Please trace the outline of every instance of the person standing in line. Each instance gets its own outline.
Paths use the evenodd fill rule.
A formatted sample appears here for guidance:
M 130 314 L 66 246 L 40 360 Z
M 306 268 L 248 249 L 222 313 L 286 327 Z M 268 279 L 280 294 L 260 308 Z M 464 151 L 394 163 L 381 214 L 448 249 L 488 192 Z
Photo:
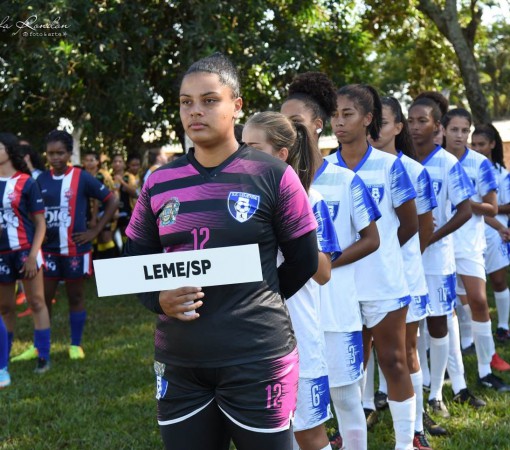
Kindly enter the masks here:
M 185 155 L 153 172 L 144 185 L 126 232 L 128 237 L 125 252 L 127 256 L 203 249 L 250 244 L 259 244 L 263 282 L 203 287 L 188 286 L 160 292 L 140 293 L 139 298 L 147 308 L 157 314 L 155 369 L 157 382 L 158 422 L 165 447 L 174 450 L 187 450 L 191 448 L 227 449 L 231 437 L 238 450 L 292 450 L 291 420 L 295 409 L 299 368 L 295 338 L 285 300 L 293 296 L 318 269 L 317 224 L 305 191 L 293 169 L 281 161 L 258 150 L 238 143 L 234 133 L 234 123 L 242 108 L 239 77 L 231 61 L 221 54 L 215 54 L 193 63 L 183 77 L 180 88 L 180 116 L 184 129 L 195 146 Z M 278 247 L 285 260 L 280 266 L 276 265 Z

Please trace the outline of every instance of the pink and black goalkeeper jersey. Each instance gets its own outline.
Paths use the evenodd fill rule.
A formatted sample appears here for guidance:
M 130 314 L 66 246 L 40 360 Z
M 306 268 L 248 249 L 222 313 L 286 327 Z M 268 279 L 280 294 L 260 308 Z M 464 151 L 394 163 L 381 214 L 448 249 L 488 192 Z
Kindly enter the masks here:
M 286 355 L 296 346 L 286 306 L 280 294 L 276 258 L 279 243 L 296 239 L 316 229 L 317 225 L 306 194 L 295 172 L 284 163 L 257 150 L 244 145 L 219 166 L 211 170 L 204 169 L 195 159 L 193 151 L 155 171 L 144 185 L 126 232 L 129 238 L 147 253 L 171 252 L 259 243 L 263 278 L 262 282 L 206 287 L 199 320 L 184 322 L 163 315 L 159 316 L 156 334 L 156 360 L 189 367 L 217 367 Z
M 30 249 L 34 238 L 35 227 L 29 215 L 34 214 L 44 213 L 44 206 L 40 191 L 35 181 L 31 176 L 17 171 L 14 175 L 8 178 L 0 178 L 0 225 L 1 229 L 0 242 L 0 252 L 5 252 Z
M 85 253 L 91 250 L 91 243 L 76 245 L 72 238 L 73 233 L 87 231 L 87 212 L 89 198 L 95 198 L 104 202 L 111 194 L 107 188 L 87 172 L 79 168 L 69 167 L 63 175 L 57 176 L 51 170 L 43 172 L 37 179 L 44 202 L 47 227 L 46 239 L 43 245 L 43 252 L 74 256 Z

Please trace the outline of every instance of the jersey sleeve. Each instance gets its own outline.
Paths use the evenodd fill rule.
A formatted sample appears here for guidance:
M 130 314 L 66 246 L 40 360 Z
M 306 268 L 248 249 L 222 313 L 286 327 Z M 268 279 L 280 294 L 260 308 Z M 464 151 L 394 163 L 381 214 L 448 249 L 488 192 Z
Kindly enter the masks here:
M 417 195 L 416 200 L 417 214 L 420 215 L 424 214 L 432 210 L 437 207 L 437 201 L 432 184 L 431 178 L 427 170 L 424 168 L 418 176 L 417 183 Z
M 399 158 L 396 158 L 390 170 L 390 178 L 392 202 L 394 208 L 397 208 L 408 201 L 416 198 L 416 192 L 408 175 L 402 163 Z
M 43 199 L 40 190 L 39 186 L 36 181 L 31 178 L 26 181 L 24 192 L 25 190 L 29 212 L 33 214 L 44 213 L 45 209 Z
M 312 207 L 318 225 L 317 230 L 317 238 L 319 251 L 326 253 L 331 253 L 333 261 L 341 255 L 341 250 L 338 241 L 333 222 L 330 215 L 328 206 L 324 200 L 318 200 Z
M 298 177 L 292 168 L 288 166 L 285 171 L 280 182 L 275 218 L 275 224 L 277 237 L 279 242 L 285 242 L 299 237 L 317 228 L 317 224 L 306 193 Z
M 460 203 L 470 198 L 475 192 L 473 185 L 471 181 L 459 162 L 457 162 L 449 169 L 447 184 L 448 182 L 448 196 L 453 206 L 456 207 Z
M 154 213 L 151 206 L 149 189 L 147 184 L 145 184 L 136 203 L 128 226 L 126 230 L 126 235 L 140 247 L 146 249 L 150 249 L 147 253 L 159 253 L 163 251 L 159 236 L 157 217 Z
M 510 174 L 506 174 L 506 175 L 501 181 L 498 189 L 499 191 L 499 197 L 500 203 L 501 205 L 505 205 L 510 203 Z
M 108 189 L 105 184 L 103 184 L 98 180 L 85 171 L 82 171 L 81 174 L 84 178 L 85 186 L 85 192 L 87 197 L 95 198 L 103 202 L 106 200 L 111 193 Z
M 370 222 L 378 220 L 381 216 L 381 214 L 376 204 L 363 181 L 358 175 L 355 175 L 352 180 L 350 185 L 351 197 L 351 216 L 356 232 L 359 232 L 368 226 Z
M 478 187 L 479 193 L 482 197 L 486 195 L 491 191 L 497 191 L 498 188 L 496 179 L 494 175 L 490 161 L 488 159 L 484 159 L 480 165 L 478 172 Z

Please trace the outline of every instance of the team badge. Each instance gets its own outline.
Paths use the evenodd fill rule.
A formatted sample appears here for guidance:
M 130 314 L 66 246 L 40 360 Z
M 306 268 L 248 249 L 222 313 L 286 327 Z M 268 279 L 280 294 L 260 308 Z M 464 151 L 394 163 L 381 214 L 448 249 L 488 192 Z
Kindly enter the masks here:
M 379 205 L 383 198 L 384 194 L 384 186 L 382 185 L 371 185 L 367 187 L 371 195 L 376 204 Z
M 16 194 L 15 191 L 10 191 L 7 195 L 7 197 L 11 203 L 15 202 L 16 198 Z
M 432 186 L 436 197 L 438 196 L 441 190 L 442 184 L 442 182 L 438 180 L 433 180 L 432 182 Z
M 327 204 L 330 216 L 333 221 L 335 221 L 338 215 L 340 203 L 339 201 L 326 201 Z
M 164 377 L 158 376 L 156 378 L 156 399 L 158 400 L 164 397 L 167 391 L 168 387 L 168 381 L 163 378 Z
M 69 202 L 73 196 L 73 192 L 71 188 L 67 189 L 64 193 L 64 196 Z
M 72 271 L 76 272 L 80 267 L 80 258 L 76 257 L 72 257 L 70 260 L 70 267 Z
M 252 194 L 241 192 L 230 192 L 228 198 L 228 209 L 232 217 L 239 222 L 243 223 L 249 220 L 255 213 L 258 209 L 260 201 L 260 196 Z
M 175 196 L 166 203 L 164 207 L 159 216 L 161 226 L 166 226 L 175 223 L 178 212 L 180 205 L 179 201 Z
M 156 375 L 159 376 L 163 376 L 165 372 L 166 365 L 163 363 L 156 361 L 154 363 L 154 370 Z

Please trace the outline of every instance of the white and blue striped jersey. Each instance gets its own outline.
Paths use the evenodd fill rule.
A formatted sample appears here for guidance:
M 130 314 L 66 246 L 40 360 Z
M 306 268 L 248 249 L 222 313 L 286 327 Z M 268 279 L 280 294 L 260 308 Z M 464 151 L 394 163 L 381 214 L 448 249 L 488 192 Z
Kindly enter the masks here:
M 312 187 L 321 193 L 328 206 L 331 217 L 333 221 L 340 246 L 343 250 L 356 242 L 358 233 L 380 217 L 380 213 L 376 205 L 361 178 L 350 170 L 331 163 L 326 160 L 316 174 Z M 344 332 L 361 331 L 362 323 L 355 280 L 355 267 L 353 263 L 332 269 L 331 279 L 328 283 L 320 287 L 321 305 L 321 326 L 324 331 L 335 332 Z
M 479 203 L 483 201 L 483 197 L 492 191 L 497 191 L 497 182 L 494 176 L 491 162 L 483 155 L 467 148 L 459 161 L 462 167 L 465 171 L 473 186 L 475 193 L 470 197 L 473 201 Z M 486 247 L 485 230 L 485 224 L 483 216 L 473 213 L 470 219 L 457 230 L 453 233 L 454 239 L 454 253 L 456 258 L 468 258 L 474 255 L 481 254 L 485 251 Z
M 418 162 L 400 152 L 398 156 L 402 162 L 409 176 L 417 194 L 415 201 L 418 215 L 422 215 L 432 210 L 437 207 L 437 203 L 430 177 L 426 169 Z M 422 296 L 428 294 L 428 290 L 426 282 L 420 246 L 419 233 L 417 232 L 405 245 L 401 247 L 404 260 L 405 273 L 411 296 Z
M 296 338 L 300 362 L 299 378 L 316 378 L 327 374 L 327 365 L 326 361 L 324 336 L 320 327 L 320 298 L 319 285 L 311 278 L 299 291 L 286 301 Z M 330 217 L 328 207 L 320 193 L 311 188 L 308 194 L 311 205 L 318 224 L 317 237 L 319 251 L 339 256 L 340 249 L 332 219 Z M 284 261 L 280 251 L 278 257 L 278 266 Z
M 497 184 L 498 185 L 497 200 L 498 205 L 506 205 L 510 203 L 510 175 L 508 171 L 498 163 L 490 165 Z M 497 213 L 496 218 L 504 227 L 508 227 L 509 218 L 507 214 L 503 214 Z M 489 225 L 486 224 L 485 229 L 486 238 L 489 239 L 489 235 L 495 236 L 499 236 L 499 233 Z
M 433 211 L 435 231 L 446 224 L 451 216 L 452 207 L 470 198 L 474 193 L 474 189 L 468 177 L 457 158 L 438 145 L 421 163 L 427 170 L 432 180 L 432 184 L 438 205 Z M 451 234 L 428 246 L 423 255 L 423 264 L 426 275 L 449 275 L 455 273 L 455 264 L 453 244 L 453 237 Z
M 381 214 L 381 218 L 376 222 L 381 239 L 379 249 L 366 257 L 355 263 L 355 275 L 359 301 L 372 301 L 402 299 L 409 296 L 409 290 L 404 273 L 403 260 L 398 237 L 398 229 L 400 224 L 395 209 L 416 197 L 416 193 L 408 176 L 399 158 L 368 146 L 368 150 L 362 159 L 353 170 L 362 179 L 376 203 Z M 335 164 L 345 167 L 347 166 L 341 155 L 341 151 L 326 158 Z

